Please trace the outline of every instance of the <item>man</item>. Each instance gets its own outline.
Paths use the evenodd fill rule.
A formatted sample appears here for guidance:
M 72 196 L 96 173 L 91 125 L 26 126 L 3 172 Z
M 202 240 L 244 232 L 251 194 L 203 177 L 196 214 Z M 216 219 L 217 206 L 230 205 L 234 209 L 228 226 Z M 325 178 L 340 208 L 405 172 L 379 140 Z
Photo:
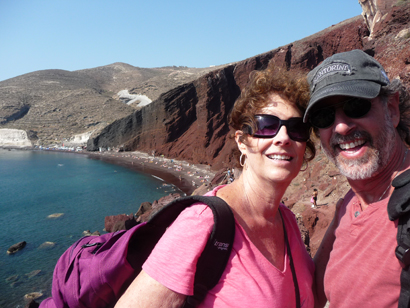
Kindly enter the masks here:
M 387 211 L 387 206 L 394 189 L 391 181 L 410 167 L 410 155 L 407 155 L 410 138 L 408 112 L 410 102 L 408 94 L 398 79 L 390 82 L 382 66 L 373 58 L 359 49 L 347 52 L 336 54 L 324 61 L 308 74 L 311 96 L 304 118 L 312 124 L 321 141 L 322 150 L 347 178 L 351 188 L 344 198 L 338 202 L 334 218 L 315 257 L 318 300 L 318 307 L 323 307 L 327 298 L 331 308 L 350 307 L 397 307 L 401 288 L 400 281 L 402 267 L 395 255 L 398 220 L 390 221 Z

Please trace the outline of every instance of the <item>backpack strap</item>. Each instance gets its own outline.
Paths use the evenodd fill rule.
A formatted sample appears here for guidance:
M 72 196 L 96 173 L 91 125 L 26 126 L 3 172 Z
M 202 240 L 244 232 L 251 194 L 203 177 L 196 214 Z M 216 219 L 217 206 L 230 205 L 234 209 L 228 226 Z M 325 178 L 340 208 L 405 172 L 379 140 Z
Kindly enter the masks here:
M 206 204 L 212 210 L 214 217 L 214 224 L 212 232 L 202 253 L 198 260 L 194 283 L 194 296 L 188 296 L 182 308 L 186 308 L 197 307 L 204 299 L 208 291 L 214 287 L 218 282 L 224 270 L 229 259 L 233 243 L 235 232 L 235 222 L 233 214 L 229 206 L 225 201 L 218 197 L 210 196 L 200 196 L 194 195 L 177 199 L 173 201 L 159 211 L 150 219 L 149 223 L 164 226 L 168 226 L 175 220 L 182 210 L 191 205 L 198 202 Z
M 402 266 L 402 271 L 400 277 L 401 289 L 398 308 L 410 308 L 410 170 L 408 170 L 398 176 L 393 180 L 392 185 L 395 188 L 388 204 L 388 212 L 390 221 L 398 220 L 397 242 L 398 244 L 396 248 L 395 253 Z

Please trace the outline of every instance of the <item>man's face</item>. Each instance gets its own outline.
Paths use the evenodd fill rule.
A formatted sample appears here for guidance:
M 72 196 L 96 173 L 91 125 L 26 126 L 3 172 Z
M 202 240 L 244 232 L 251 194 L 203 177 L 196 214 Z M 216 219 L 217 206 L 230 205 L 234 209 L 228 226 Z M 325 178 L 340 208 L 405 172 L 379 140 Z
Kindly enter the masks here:
M 335 121 L 330 127 L 319 130 L 322 148 L 329 159 L 339 168 L 340 172 L 349 179 L 356 180 L 367 179 L 381 171 L 388 163 L 395 148 L 395 128 L 390 118 L 386 107 L 379 97 L 371 100 L 371 107 L 368 113 L 364 116 L 360 118 L 352 118 L 346 115 L 340 104 L 350 98 L 340 96 L 326 98 L 321 105 L 330 106 L 334 104 L 339 105 L 335 109 Z

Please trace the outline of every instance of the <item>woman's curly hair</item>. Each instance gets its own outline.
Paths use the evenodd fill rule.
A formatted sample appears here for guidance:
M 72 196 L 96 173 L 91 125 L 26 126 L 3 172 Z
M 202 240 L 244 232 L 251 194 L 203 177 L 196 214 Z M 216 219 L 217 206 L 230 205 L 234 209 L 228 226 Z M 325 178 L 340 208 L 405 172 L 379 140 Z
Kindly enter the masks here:
M 246 142 L 246 139 L 249 135 L 247 128 L 250 127 L 252 132 L 256 130 L 256 124 L 254 118 L 263 108 L 269 105 L 269 96 L 274 93 L 279 95 L 287 100 L 300 111 L 303 116 L 310 98 L 309 90 L 309 86 L 306 79 L 306 75 L 301 72 L 289 71 L 283 68 L 276 67 L 274 63 L 270 63 L 268 67 L 264 70 L 258 71 L 253 71 L 250 75 L 250 79 L 248 84 L 242 91 L 240 96 L 236 101 L 230 114 L 229 124 L 233 131 L 242 130 L 244 133 L 240 141 Z M 307 142 L 304 158 L 307 163 L 314 158 L 316 152 L 314 142 L 310 138 Z

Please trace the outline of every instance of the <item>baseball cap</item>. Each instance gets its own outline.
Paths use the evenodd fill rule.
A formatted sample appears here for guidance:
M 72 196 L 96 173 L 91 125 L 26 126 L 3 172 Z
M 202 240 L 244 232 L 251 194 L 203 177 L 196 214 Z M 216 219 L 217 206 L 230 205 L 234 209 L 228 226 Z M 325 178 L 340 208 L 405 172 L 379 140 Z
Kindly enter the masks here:
M 311 97 L 304 116 L 304 122 L 308 122 L 309 113 L 314 105 L 324 98 L 337 95 L 363 98 L 370 99 L 377 97 L 380 91 L 381 87 L 390 84 L 390 82 L 385 71 L 379 62 L 372 57 L 361 50 L 353 50 L 351 51 L 336 54 L 326 59 L 318 66 L 310 72 L 307 76 L 310 88 L 310 93 Z

